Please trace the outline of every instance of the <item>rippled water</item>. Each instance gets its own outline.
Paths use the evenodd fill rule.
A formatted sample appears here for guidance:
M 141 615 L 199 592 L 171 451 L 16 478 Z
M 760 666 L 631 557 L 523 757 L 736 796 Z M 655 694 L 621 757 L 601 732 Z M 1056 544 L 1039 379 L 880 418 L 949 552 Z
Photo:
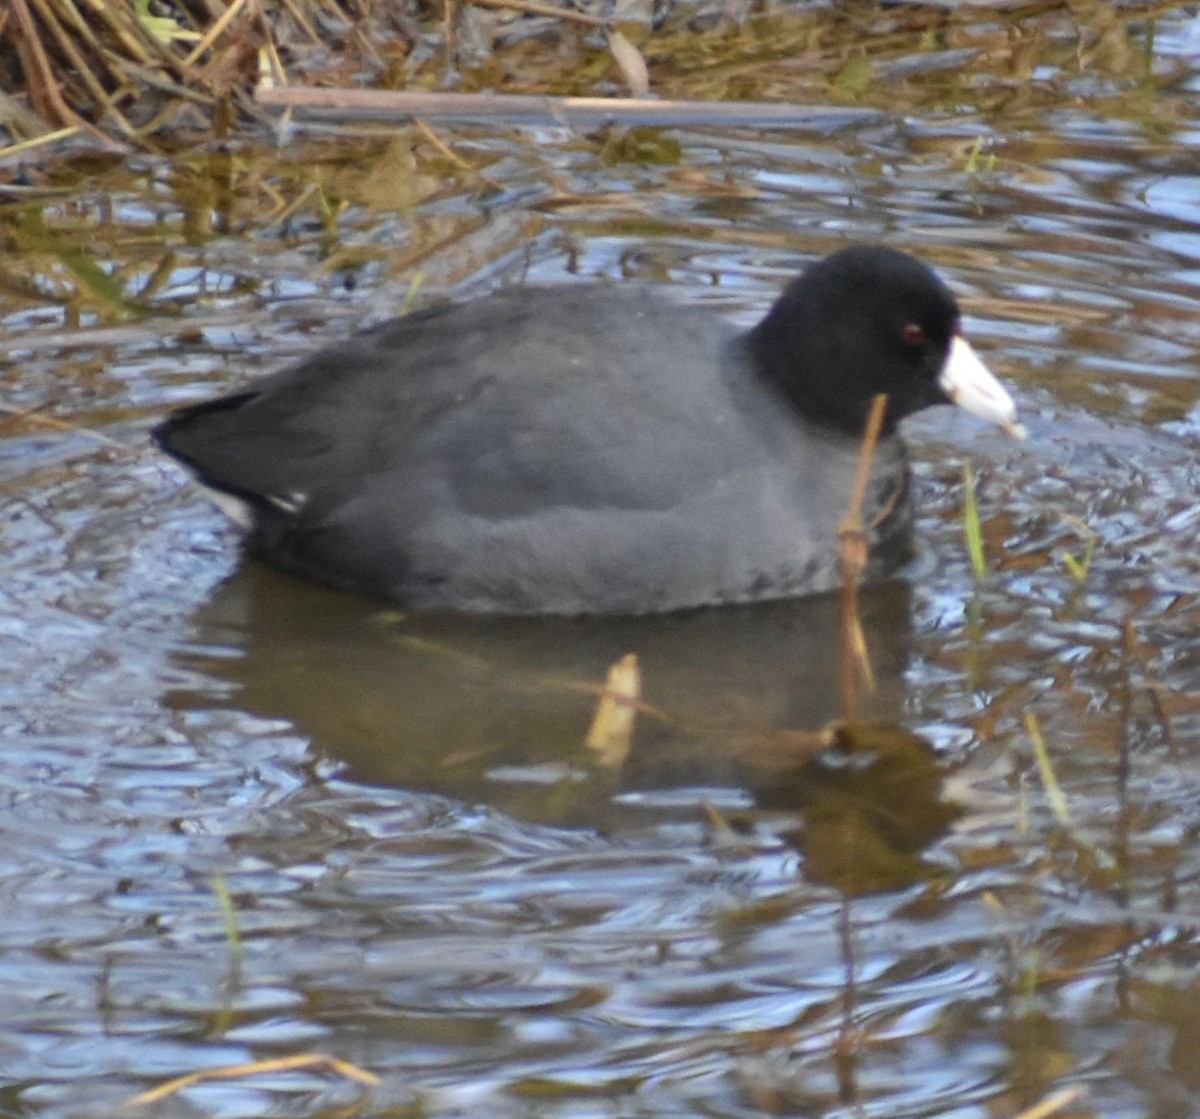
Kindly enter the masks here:
M 132 1113 L 123 1100 L 174 1075 L 298 1052 L 331 1053 L 383 1078 L 370 1090 L 319 1070 L 197 1085 L 159 1108 L 163 1114 L 804 1115 L 1009 1115 L 1063 1087 L 1083 1089 L 1073 1115 L 1195 1115 L 1200 1072 L 1196 963 L 1200 620 L 1196 449 L 1200 439 L 1199 17 L 1173 5 L 1153 28 L 1133 18 L 1097 29 L 1059 15 L 965 26 L 908 74 L 878 67 L 862 122 L 803 132 L 672 129 L 678 163 L 630 162 L 607 139 L 554 130 L 442 132 L 501 189 L 494 192 L 407 133 L 151 159 L 66 163 L 44 191 L 0 196 L 5 407 L 0 453 L 6 560 L 0 628 L 0 892 L 0 1111 L 13 1115 Z M 504 282 L 640 278 L 749 322 L 800 264 L 851 239 L 882 238 L 934 262 L 962 297 L 971 337 L 1017 394 L 1032 437 L 1019 446 L 943 409 L 909 425 L 921 497 L 920 552 L 907 584 L 867 595 L 863 617 L 879 683 L 859 714 L 881 721 L 855 752 L 815 754 L 803 737 L 840 711 L 835 603 L 619 623 L 424 623 L 238 563 L 234 533 L 146 442 L 144 428 L 167 408 L 243 380 L 402 305 L 419 273 L 424 296 L 478 293 Z M 583 741 L 606 667 L 630 648 L 641 654 L 646 703 L 625 765 L 600 766 Z M 961 541 L 962 464 L 974 465 L 990 573 L 976 585 Z M 1067 815 L 1056 816 L 1030 749 L 1029 713 L 1046 742 Z M 241 948 L 229 941 L 214 880 L 231 893 Z M 113 273 L 111 288 L 90 280 L 81 255 Z M 1082 558 L 1095 547 L 1082 583 L 1061 556 Z M 664 151 L 653 133 L 634 152 Z

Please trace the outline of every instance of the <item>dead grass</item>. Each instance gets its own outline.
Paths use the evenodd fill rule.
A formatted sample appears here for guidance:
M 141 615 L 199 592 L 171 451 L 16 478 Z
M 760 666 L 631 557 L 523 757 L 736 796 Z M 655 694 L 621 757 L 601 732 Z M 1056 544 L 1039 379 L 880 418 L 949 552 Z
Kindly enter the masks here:
M 935 84 L 940 58 L 953 54 L 953 73 L 964 63 L 953 51 L 970 52 L 975 64 L 999 72 L 995 96 L 1003 99 L 1028 86 L 1033 63 L 1093 71 L 1136 86 L 1150 74 L 1153 33 L 1130 32 L 1186 5 L 1182 0 L 999 0 L 980 6 L 857 4 L 831 7 L 821 15 L 783 9 L 775 16 L 699 25 L 685 0 L 669 6 L 662 25 L 630 28 L 631 41 L 599 15 L 577 11 L 564 0 L 5 0 L 0 6 L 0 156 L 48 146 L 69 137 L 116 150 L 153 149 L 161 143 L 221 140 L 248 123 L 278 119 L 253 93 L 265 75 L 275 88 L 305 84 L 348 91 L 447 88 L 532 93 L 642 94 L 652 75 L 657 96 L 725 102 L 818 100 L 823 105 L 888 101 L 911 72 Z M 1045 31 L 1047 19 L 1066 25 L 1067 35 Z
M 77 130 L 103 145 L 145 147 L 160 132 L 201 130 L 222 137 L 240 120 L 258 115 L 252 92 L 261 66 L 282 74 L 284 64 L 327 55 L 330 48 L 359 54 L 370 50 L 368 34 L 374 18 L 373 0 L 177 0 L 154 6 L 147 0 L 11 0 L 0 16 L 0 90 L 23 90 L 23 101 L 0 92 L 0 122 L 15 142 L 35 143 L 39 138 L 66 129 Z

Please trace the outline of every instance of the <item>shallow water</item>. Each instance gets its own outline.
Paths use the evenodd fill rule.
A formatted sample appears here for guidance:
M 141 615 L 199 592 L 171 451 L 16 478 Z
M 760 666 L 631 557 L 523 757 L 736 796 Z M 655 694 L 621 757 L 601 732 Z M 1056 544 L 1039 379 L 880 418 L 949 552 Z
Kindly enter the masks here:
M 1058 13 L 952 24 L 921 51 L 904 22 L 867 76 L 839 63 L 840 97 L 876 111 L 862 122 L 803 133 L 676 128 L 628 143 L 558 130 L 446 130 L 441 135 L 501 188 L 494 192 L 406 131 L 123 162 L 82 160 L 53 169 L 53 195 L 7 190 L 0 201 L 0 370 L 11 415 L 0 432 L 6 560 L 2 649 L 0 1112 L 17 1115 L 128 1114 L 133 1093 L 195 1070 L 308 1051 L 338 1055 L 383 1078 L 369 1090 L 316 1070 L 194 1086 L 158 1109 L 162 1114 L 813 1115 L 1008 1115 L 1063 1087 L 1083 1090 L 1071 1114 L 1169 1117 L 1195 1114 L 1200 1072 L 1197 990 L 1200 622 L 1196 448 L 1200 440 L 1200 240 L 1197 15 L 1175 5 L 1157 21 L 1075 22 Z M 819 753 L 807 736 L 843 709 L 834 602 L 617 623 L 470 623 L 413 619 L 238 563 L 235 534 L 143 436 L 164 409 L 237 383 L 402 305 L 419 274 L 419 298 L 478 293 L 506 282 L 639 278 L 749 322 L 804 260 L 863 237 L 884 239 L 934 262 L 961 295 L 971 339 L 1015 390 L 1032 437 L 1019 446 L 946 409 L 908 425 L 920 492 L 919 553 L 906 584 L 867 594 L 863 611 L 878 687 L 859 693 L 860 749 Z M 606 767 L 583 743 L 606 667 L 631 648 L 640 654 L 645 701 L 629 758 Z M 807 95 L 812 73 L 771 51 L 787 20 L 739 46 L 744 96 Z M 975 470 L 990 574 L 975 583 L 962 544 L 962 464 Z M 680 57 L 666 93 L 703 96 L 733 79 Z M 1028 713 L 1044 737 L 1066 809 L 1056 817 L 1031 751 Z M 242 948 L 226 934 L 213 879 L 231 892 Z M 1067 569 L 1094 533 L 1094 555 L 1082 584 Z

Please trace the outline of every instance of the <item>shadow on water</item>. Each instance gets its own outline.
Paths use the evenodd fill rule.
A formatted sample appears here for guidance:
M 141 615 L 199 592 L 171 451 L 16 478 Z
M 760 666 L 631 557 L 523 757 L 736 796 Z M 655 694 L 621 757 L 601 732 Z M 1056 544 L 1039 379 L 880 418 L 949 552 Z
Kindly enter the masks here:
M 508 618 L 405 615 L 247 563 L 193 616 L 196 640 L 185 667 L 234 685 L 236 706 L 261 716 L 285 719 L 356 781 L 432 792 L 492 806 L 540 823 L 620 830 L 693 818 L 709 804 L 736 824 L 779 813 L 801 817 L 782 824 L 786 833 L 813 848 L 813 823 L 838 820 L 843 844 L 859 825 L 860 852 L 874 867 L 847 885 L 858 890 L 916 872 L 907 860 L 943 830 L 952 813 L 939 802 L 940 776 L 923 741 L 892 726 L 900 714 L 909 648 L 909 588 L 899 583 L 871 589 L 861 598 L 860 617 L 870 650 L 875 687 L 857 697 L 855 719 L 831 731 L 844 710 L 839 603 L 836 597 L 636 618 Z M 629 751 L 613 766 L 587 745 L 588 732 L 610 666 L 632 651 L 638 656 L 643 687 Z M 177 692 L 174 702 L 189 706 L 205 700 Z M 841 875 L 833 860 L 824 877 Z M 905 804 L 902 822 L 892 807 Z

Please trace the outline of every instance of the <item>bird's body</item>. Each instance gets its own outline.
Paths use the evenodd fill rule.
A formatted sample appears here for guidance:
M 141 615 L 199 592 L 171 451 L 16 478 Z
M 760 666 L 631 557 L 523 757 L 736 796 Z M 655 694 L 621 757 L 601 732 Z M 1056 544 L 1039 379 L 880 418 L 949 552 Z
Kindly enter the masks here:
M 397 319 L 338 343 L 240 394 L 183 409 L 156 428 L 156 440 L 210 486 L 242 503 L 249 551 L 298 574 L 419 608 L 512 613 L 637 613 L 819 593 L 837 586 L 838 527 L 849 506 L 866 408 L 877 391 L 893 401 L 863 511 L 872 544 L 870 576 L 886 573 L 903 557 L 911 518 L 904 447 L 893 426 L 900 415 L 948 397 L 938 378 L 954 345 L 957 311 L 949 294 L 923 265 L 889 249 L 859 249 L 858 271 L 881 263 L 914 292 L 878 324 L 878 296 L 861 291 L 862 321 L 843 307 L 857 286 L 831 291 L 813 307 L 797 287 L 844 252 L 809 270 L 756 329 L 744 334 L 700 307 L 679 305 L 642 288 L 617 285 L 514 290 Z

